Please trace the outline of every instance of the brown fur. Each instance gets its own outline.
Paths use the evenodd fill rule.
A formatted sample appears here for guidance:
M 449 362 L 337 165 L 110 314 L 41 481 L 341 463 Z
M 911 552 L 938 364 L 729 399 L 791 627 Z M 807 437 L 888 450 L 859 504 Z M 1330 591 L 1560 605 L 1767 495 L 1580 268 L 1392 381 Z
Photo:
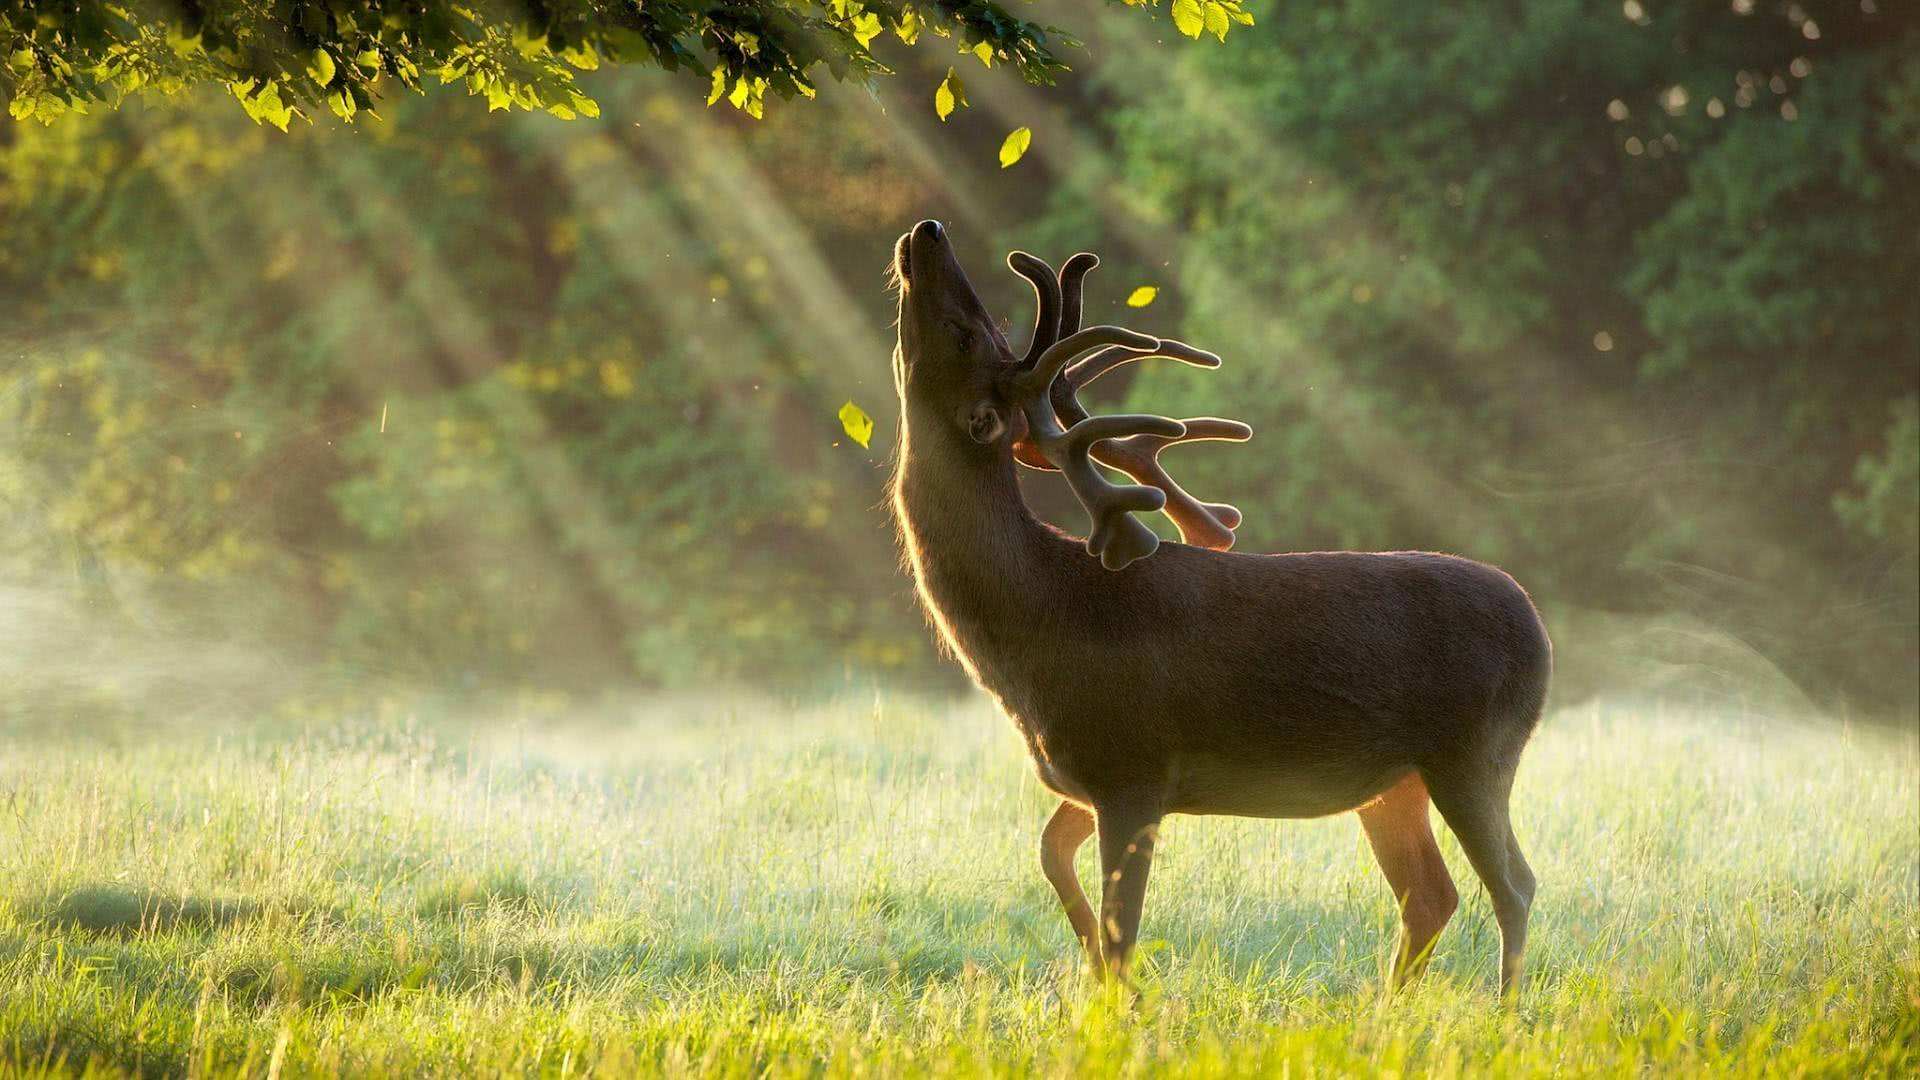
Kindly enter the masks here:
M 1547 691 L 1551 648 L 1536 610 L 1520 586 L 1498 569 L 1453 556 L 1420 552 L 1251 555 L 1170 544 L 1124 570 L 1108 572 L 1076 541 L 1034 518 L 1021 499 L 1010 446 L 1015 426 L 1004 384 L 1014 357 L 975 295 L 939 226 L 924 222 L 900 241 L 901 313 L 895 369 L 903 416 L 893 502 L 918 593 L 946 646 L 1019 727 L 1043 783 L 1064 798 L 1043 840 L 1042 862 L 1080 938 L 1090 934 L 1085 898 L 1071 872 L 1072 853 L 1091 832 L 1099 835 L 1104 886 L 1094 952 L 1110 974 L 1123 975 L 1135 940 L 1159 821 L 1168 813 L 1309 817 L 1357 810 L 1404 914 L 1398 974 L 1415 972 L 1458 901 L 1427 824 L 1428 792 L 1492 896 L 1503 939 L 1502 985 L 1516 985 L 1535 883 L 1508 825 L 1508 798 L 1520 754 L 1535 725 Z

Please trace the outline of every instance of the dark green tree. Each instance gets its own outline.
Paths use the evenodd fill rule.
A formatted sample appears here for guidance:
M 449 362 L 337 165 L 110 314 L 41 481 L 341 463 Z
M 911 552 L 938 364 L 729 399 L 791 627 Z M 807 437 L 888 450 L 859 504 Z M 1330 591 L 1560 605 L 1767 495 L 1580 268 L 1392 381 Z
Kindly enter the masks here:
M 1244 532 L 1249 548 L 1426 546 L 1465 551 L 1509 565 L 1561 612 L 1684 613 L 1758 653 L 1817 696 L 1911 702 L 1916 652 L 1914 430 L 1920 356 L 1920 30 L 1891 4 L 1594 4 L 1568 0 L 1463 10 L 1357 1 L 1259 11 L 1270 47 L 1186 55 L 1156 77 L 1129 67 L 1109 120 L 1125 190 L 1181 275 L 1187 336 L 1230 358 L 1218 375 L 1143 370 L 1131 388 L 1140 408 L 1244 416 L 1260 433 L 1249 452 L 1194 451 L 1182 479 L 1256 508 Z M 1115 183 L 1103 174 L 1061 196 L 1061 214 L 1071 221 Z

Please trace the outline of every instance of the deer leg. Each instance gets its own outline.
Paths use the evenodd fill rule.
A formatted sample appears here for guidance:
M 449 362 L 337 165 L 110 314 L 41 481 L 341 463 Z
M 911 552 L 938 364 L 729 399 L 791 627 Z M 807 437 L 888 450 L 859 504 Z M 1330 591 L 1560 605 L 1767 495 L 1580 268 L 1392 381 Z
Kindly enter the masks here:
M 1104 975 L 1110 979 L 1125 980 L 1138 932 L 1161 813 L 1157 806 L 1144 802 L 1103 803 L 1095 807 L 1103 874 L 1103 893 L 1100 923 Z
M 1528 919 L 1535 886 L 1534 876 L 1519 848 L 1511 830 L 1508 801 L 1512 780 L 1511 773 L 1503 777 L 1439 781 L 1438 775 L 1426 775 L 1433 802 L 1457 838 L 1489 894 L 1502 939 L 1501 984 L 1503 993 L 1511 994 L 1518 989 L 1522 971 Z
M 1509 822 L 1507 839 L 1509 859 L 1509 870 L 1515 886 L 1530 907 L 1536 892 L 1537 880 L 1520 849 Z
M 1358 809 L 1358 815 L 1377 860 L 1387 878 L 1400 909 L 1402 927 L 1394 959 L 1393 982 L 1396 987 L 1419 975 L 1429 960 L 1435 940 L 1458 907 L 1458 895 L 1431 831 L 1428 790 L 1417 772 L 1412 772 L 1374 801 Z
M 1100 969 L 1101 959 L 1098 929 L 1094 913 L 1074 869 L 1074 855 L 1095 830 L 1095 818 L 1089 810 L 1070 801 L 1063 801 L 1046 824 L 1042 834 L 1040 855 L 1042 870 L 1057 894 L 1075 934 L 1095 970 Z

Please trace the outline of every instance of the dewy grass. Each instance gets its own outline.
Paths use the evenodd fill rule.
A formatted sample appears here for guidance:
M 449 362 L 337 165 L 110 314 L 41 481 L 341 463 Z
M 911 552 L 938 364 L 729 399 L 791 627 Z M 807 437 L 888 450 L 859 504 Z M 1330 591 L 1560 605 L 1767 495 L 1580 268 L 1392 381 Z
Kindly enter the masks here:
M 1920 1067 L 1920 799 L 1914 738 L 1639 707 L 1551 713 L 1520 772 L 1515 824 L 1541 877 L 1523 998 L 1506 1008 L 1495 999 L 1496 937 L 1484 897 L 1445 830 L 1441 844 L 1466 899 L 1419 988 L 1391 998 L 1381 992 L 1395 912 L 1352 817 L 1306 822 L 1172 818 L 1153 872 L 1137 1001 L 1102 992 L 1076 970 L 1074 943 L 1037 866 L 1037 832 L 1050 808 L 1010 730 L 983 708 L 885 702 L 797 713 L 705 704 L 608 727 L 423 725 L 341 716 L 304 734 L 271 728 L 144 739 L 13 739 L 0 770 L 0 1059 L 8 1070 L 392 1075 L 412 1071 L 547 1073 L 1204 1075 L 1305 1073 L 1911 1075 Z

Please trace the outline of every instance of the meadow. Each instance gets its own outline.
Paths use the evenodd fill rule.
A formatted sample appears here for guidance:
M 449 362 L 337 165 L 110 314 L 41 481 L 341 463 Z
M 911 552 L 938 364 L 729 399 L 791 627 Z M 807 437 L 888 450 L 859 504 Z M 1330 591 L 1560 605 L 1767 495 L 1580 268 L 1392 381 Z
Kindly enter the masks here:
M 1037 833 L 1050 807 L 1008 725 L 983 705 L 880 696 L 806 708 L 689 700 L 630 708 L 613 718 L 555 719 L 541 710 L 489 723 L 390 708 L 226 726 L 187 722 L 9 731 L 0 767 L 0 1071 L 219 1075 L 455 1073 L 786 1075 L 1322 1075 L 1913 1075 L 1920 1066 L 1920 757 L 1913 734 L 1643 703 L 1575 706 L 1549 713 L 1522 768 L 1514 802 L 1517 831 L 1540 877 L 1525 993 L 1509 1007 L 1495 998 L 1496 937 L 1485 899 L 1448 833 L 1439 836 L 1465 900 L 1421 985 L 1395 996 L 1382 990 L 1395 912 L 1355 821 L 1169 820 L 1149 895 L 1137 998 L 1101 992 L 1077 968 L 1073 941 L 1037 866 Z

